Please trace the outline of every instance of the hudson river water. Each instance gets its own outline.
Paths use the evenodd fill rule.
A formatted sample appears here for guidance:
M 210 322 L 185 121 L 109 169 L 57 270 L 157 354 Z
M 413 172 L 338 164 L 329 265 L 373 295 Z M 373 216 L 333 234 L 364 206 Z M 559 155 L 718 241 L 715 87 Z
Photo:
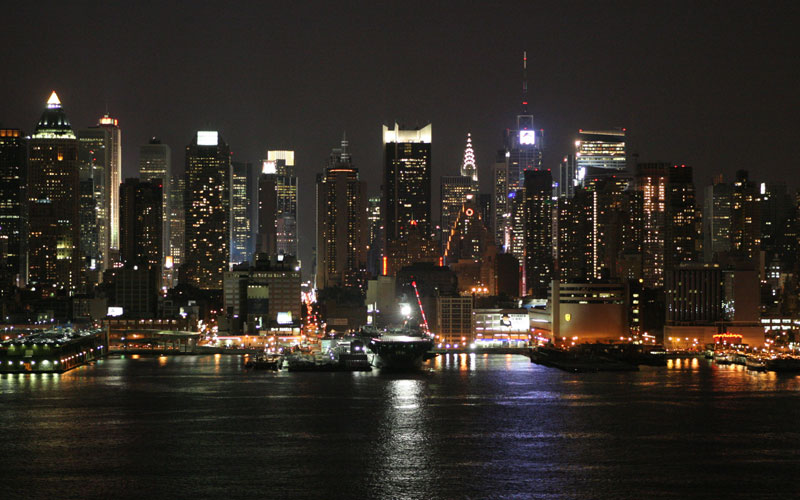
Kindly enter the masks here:
M 703 359 L 675 362 L 664 368 L 644 368 L 640 373 L 569 374 L 531 364 L 525 357 L 452 355 L 440 358 L 425 370 L 414 374 L 243 372 L 239 356 L 216 356 L 108 359 L 61 375 L 0 375 L 0 498 L 393 498 L 554 498 L 577 499 L 614 498 L 797 498 L 800 491 L 800 377 L 752 373 L 735 366 L 718 367 Z

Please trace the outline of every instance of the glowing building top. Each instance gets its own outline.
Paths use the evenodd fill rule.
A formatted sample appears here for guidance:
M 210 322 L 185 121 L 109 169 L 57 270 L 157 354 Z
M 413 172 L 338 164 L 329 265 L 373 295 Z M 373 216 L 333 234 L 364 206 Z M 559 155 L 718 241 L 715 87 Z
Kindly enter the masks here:
M 37 139 L 75 139 L 76 137 L 73 132 L 71 125 L 64 111 L 61 103 L 55 91 L 53 91 L 46 103 L 45 109 L 39 121 L 36 126 L 34 133 L 31 137 Z

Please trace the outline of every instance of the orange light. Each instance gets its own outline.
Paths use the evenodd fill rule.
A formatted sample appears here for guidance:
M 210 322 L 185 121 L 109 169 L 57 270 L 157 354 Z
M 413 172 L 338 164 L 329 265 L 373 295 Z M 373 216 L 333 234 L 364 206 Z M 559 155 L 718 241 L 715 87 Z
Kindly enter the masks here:
M 382 275 L 386 276 L 388 273 L 388 258 L 387 256 L 383 256 L 382 261 Z

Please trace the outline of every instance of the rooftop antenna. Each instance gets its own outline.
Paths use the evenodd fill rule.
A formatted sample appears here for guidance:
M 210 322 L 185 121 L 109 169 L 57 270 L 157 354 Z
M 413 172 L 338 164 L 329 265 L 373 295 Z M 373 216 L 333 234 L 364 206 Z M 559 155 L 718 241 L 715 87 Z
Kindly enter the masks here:
M 522 97 L 522 114 L 527 115 L 528 113 L 528 97 L 527 66 L 527 53 L 526 49 L 523 53 L 523 74 Z

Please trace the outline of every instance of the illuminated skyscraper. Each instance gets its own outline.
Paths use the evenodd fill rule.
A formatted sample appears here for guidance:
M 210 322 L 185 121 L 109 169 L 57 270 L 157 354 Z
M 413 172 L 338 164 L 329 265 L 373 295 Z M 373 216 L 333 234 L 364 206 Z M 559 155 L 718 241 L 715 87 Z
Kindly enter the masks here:
M 120 255 L 122 262 L 128 265 L 145 266 L 153 269 L 160 270 L 163 263 L 163 252 L 162 248 L 163 240 L 162 230 L 163 226 L 163 217 L 161 212 L 163 208 L 163 182 L 160 178 L 141 182 L 138 178 L 128 178 L 120 187 Z
M 298 255 L 297 211 L 298 195 L 298 179 L 295 172 L 295 152 L 290 150 L 269 150 L 267 154 L 267 159 L 264 163 L 265 173 L 274 173 L 276 186 L 276 211 L 276 250 L 278 254 Z
M 231 174 L 231 258 L 231 265 L 250 261 L 252 256 L 249 251 L 251 233 L 249 211 L 250 200 L 248 196 L 248 173 L 252 166 L 251 163 L 233 162 Z
M 525 223 L 524 267 L 523 288 L 527 293 L 535 298 L 546 298 L 553 275 L 553 252 L 552 229 L 553 214 L 552 189 L 552 179 L 550 171 L 529 169 L 525 171 L 524 195 Z
M 432 129 L 431 124 L 416 129 L 403 129 L 395 122 L 393 129 L 383 125 L 384 163 L 383 188 L 385 243 L 385 255 L 388 259 L 390 274 L 394 274 L 407 262 L 413 262 L 434 257 L 439 251 L 434 247 L 429 248 L 431 227 L 431 149 Z
M 170 256 L 172 257 L 174 266 L 178 266 L 182 264 L 184 260 L 185 244 L 185 208 L 184 203 L 185 187 L 186 185 L 184 176 L 173 176 L 171 184 L 173 188 L 170 194 L 170 215 L 169 219 L 170 233 Z
M 366 216 L 366 183 L 359 180 L 358 170 L 353 164 L 347 149 L 348 143 L 343 139 L 341 149 L 334 149 L 329 160 L 324 174 L 319 177 L 317 183 L 318 216 L 317 225 L 317 247 L 316 286 L 321 289 L 333 286 L 340 286 L 358 288 L 362 294 L 366 293 L 368 230 Z
M 194 141 L 186 149 L 186 165 L 185 169 L 186 189 L 184 202 L 185 210 L 185 275 L 189 283 L 203 289 L 222 289 L 224 272 L 228 270 L 229 256 L 230 171 L 231 167 L 230 148 L 220 139 L 217 131 L 198 131 Z
M 119 187 L 121 183 L 122 159 L 122 154 L 121 131 L 117 119 L 110 117 L 107 112 L 99 121 L 98 127 L 108 131 L 111 138 L 110 161 L 106 167 L 106 180 L 108 187 L 106 194 L 109 211 L 107 215 L 109 222 L 109 243 L 112 253 L 119 249 Z
M 84 269 L 102 272 L 112 266 L 110 247 L 110 222 L 111 218 L 108 174 L 112 148 L 111 134 L 108 130 L 96 127 L 78 130 L 78 158 L 80 166 L 81 188 L 81 254 Z
M 643 285 L 648 288 L 659 288 L 664 286 L 665 235 L 667 192 L 668 177 L 670 165 L 665 163 L 643 163 L 637 165 L 636 181 L 638 190 L 642 193 L 642 273 Z
M 461 210 L 468 196 L 474 194 L 472 177 L 463 176 L 441 176 L 440 206 L 441 222 L 441 235 L 442 247 L 444 248 L 451 233 L 457 216 Z
M 666 270 L 677 268 L 680 263 L 697 262 L 700 248 L 700 235 L 697 220 L 697 215 L 692 167 L 684 165 L 674 165 L 669 169 L 666 196 L 665 260 L 664 265 Z
M 79 214 L 80 186 L 77 140 L 57 95 L 52 92 L 41 118 L 28 142 L 27 201 L 29 222 L 28 229 L 28 283 L 37 286 L 54 286 L 72 292 L 79 286 L 80 262 L 79 254 L 80 236 Z
M 381 216 L 381 198 L 379 197 L 370 197 L 368 200 L 367 214 L 368 228 L 368 242 L 369 246 L 368 255 L 368 271 L 371 276 L 376 276 L 380 274 L 380 263 L 382 255 L 383 227 L 383 220 Z
M 22 132 L 17 129 L 0 129 L 0 296 L 2 296 L 7 287 L 14 283 L 22 271 L 24 260 L 24 227 L 23 208 L 24 204 L 23 189 L 25 185 L 26 165 L 25 166 L 26 155 Z
M 501 236 L 501 243 L 506 252 L 513 253 L 522 263 L 525 253 L 525 196 L 523 192 L 525 180 L 525 170 L 542 170 L 542 153 L 543 131 L 534 129 L 534 117 L 529 111 L 527 69 L 527 52 L 523 56 L 523 78 L 521 110 L 517 116 L 515 128 L 506 130 L 504 134 L 504 149 L 498 152 L 495 170 L 496 209 L 504 209 L 504 212 L 495 214 L 495 234 Z M 505 200 L 499 204 L 500 195 L 497 191 L 503 181 L 507 190 Z M 505 163 L 505 169 L 498 168 L 501 163 Z
M 271 168 L 265 168 L 259 176 L 258 185 L 258 229 L 256 241 L 256 253 L 265 253 L 271 256 L 277 254 L 277 232 L 278 210 L 277 187 L 277 177 L 275 173 L 271 173 Z
M 162 247 L 162 265 L 166 256 L 171 255 L 170 244 L 170 201 L 172 189 L 171 148 L 154 137 L 145 145 L 140 146 L 139 155 L 139 178 L 144 181 L 160 180 L 163 188 L 162 221 L 163 236 Z
M 461 176 L 469 178 L 471 182 L 473 195 L 478 193 L 478 173 L 474 151 L 472 144 L 471 136 L 468 132 L 464 156 L 460 172 Z
M 575 145 L 575 153 L 576 175 L 579 181 L 586 179 L 608 175 L 616 175 L 626 170 L 626 156 L 625 129 L 595 131 L 580 130 Z
M 593 242 L 594 214 L 593 206 L 594 194 L 591 190 L 582 187 L 577 189 L 572 197 L 564 196 L 557 198 L 555 205 L 554 226 L 554 242 L 556 246 L 554 253 L 554 276 L 563 283 L 569 283 L 593 277 L 593 268 L 594 246 Z
M 751 259 L 755 257 L 760 249 L 761 239 L 761 210 L 759 194 L 759 187 L 749 179 L 748 171 L 741 170 L 736 172 L 736 180 L 733 185 L 731 207 L 731 243 L 734 250 Z

